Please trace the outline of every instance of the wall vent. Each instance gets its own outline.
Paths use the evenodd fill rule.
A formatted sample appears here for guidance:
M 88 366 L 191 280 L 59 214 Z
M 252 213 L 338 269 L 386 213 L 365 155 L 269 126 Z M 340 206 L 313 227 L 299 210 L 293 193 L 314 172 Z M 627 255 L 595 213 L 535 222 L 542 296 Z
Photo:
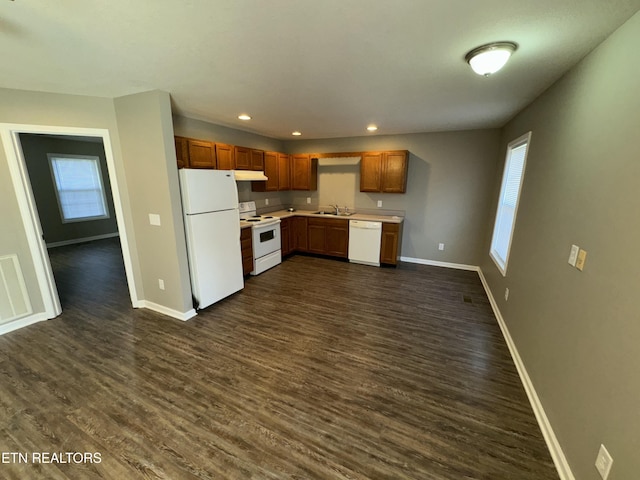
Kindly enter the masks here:
M 0 256 L 0 325 L 32 313 L 32 309 L 27 292 L 25 283 L 17 256 L 13 255 Z

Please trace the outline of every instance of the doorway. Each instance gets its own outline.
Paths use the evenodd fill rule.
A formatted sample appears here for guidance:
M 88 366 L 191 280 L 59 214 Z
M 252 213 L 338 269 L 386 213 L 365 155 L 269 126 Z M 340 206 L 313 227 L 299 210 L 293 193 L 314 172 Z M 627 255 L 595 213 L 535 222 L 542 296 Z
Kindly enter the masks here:
M 20 136 L 24 134 L 75 137 L 86 140 L 86 137 L 92 137 L 102 141 L 109 180 L 109 187 L 113 201 L 113 211 L 116 221 L 120 247 L 131 304 L 136 308 L 140 306 L 133 274 L 132 264 L 122 206 L 120 198 L 118 180 L 111 144 L 109 130 L 103 129 L 42 126 L 28 125 L 0 124 L 0 132 L 23 222 L 44 307 L 44 314 L 33 315 L 33 321 L 21 322 L 20 327 L 42 320 L 54 318 L 63 312 L 48 253 L 41 222 L 24 156 Z

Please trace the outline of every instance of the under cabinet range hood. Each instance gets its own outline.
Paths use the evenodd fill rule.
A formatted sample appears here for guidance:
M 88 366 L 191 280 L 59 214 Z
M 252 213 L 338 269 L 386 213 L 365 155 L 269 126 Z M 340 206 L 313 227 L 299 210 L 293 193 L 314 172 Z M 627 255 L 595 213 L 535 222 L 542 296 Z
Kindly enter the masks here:
M 234 170 L 235 181 L 264 181 L 268 180 L 263 171 L 241 170 Z

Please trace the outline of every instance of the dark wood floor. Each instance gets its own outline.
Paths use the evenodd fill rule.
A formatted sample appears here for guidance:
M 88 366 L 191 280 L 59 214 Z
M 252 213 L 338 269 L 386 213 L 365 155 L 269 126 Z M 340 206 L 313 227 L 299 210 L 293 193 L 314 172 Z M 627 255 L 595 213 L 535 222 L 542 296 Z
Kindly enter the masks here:
M 108 240 L 78 247 L 63 247 L 50 251 L 64 310 L 61 317 L 0 336 L 0 452 L 100 452 L 100 464 L 31 464 L 0 463 L 0 478 L 221 479 L 502 479 L 534 480 L 558 478 L 508 351 L 476 273 L 402 263 L 397 269 L 381 269 L 298 255 L 260 276 L 249 278 L 243 291 L 205 310 L 186 324 L 146 310 L 131 310 L 117 241 Z

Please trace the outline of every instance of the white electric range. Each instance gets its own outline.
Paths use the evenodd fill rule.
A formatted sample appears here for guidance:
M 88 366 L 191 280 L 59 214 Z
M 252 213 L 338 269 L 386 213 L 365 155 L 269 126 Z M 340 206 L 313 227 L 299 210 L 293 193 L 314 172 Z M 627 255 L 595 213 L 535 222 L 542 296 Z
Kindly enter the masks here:
M 241 223 L 246 222 L 251 224 L 252 234 L 253 262 L 253 269 L 250 275 L 257 275 L 281 263 L 282 256 L 281 251 L 280 224 L 280 218 L 267 215 L 257 215 L 255 201 L 239 202 L 239 211 Z

